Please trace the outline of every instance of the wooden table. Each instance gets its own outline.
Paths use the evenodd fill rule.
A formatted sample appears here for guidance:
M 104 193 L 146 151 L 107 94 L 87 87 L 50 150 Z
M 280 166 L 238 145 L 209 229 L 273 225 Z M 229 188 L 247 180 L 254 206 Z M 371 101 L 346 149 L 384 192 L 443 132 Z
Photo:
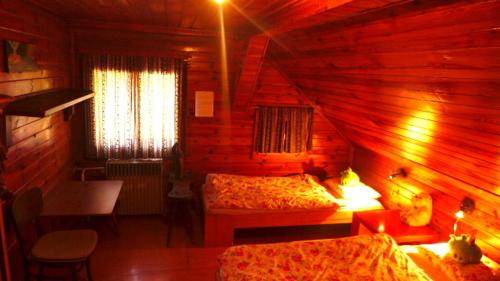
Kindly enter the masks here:
M 384 232 L 392 236 L 398 244 L 407 244 L 430 243 L 439 241 L 440 235 L 434 230 L 428 226 L 412 227 L 401 222 L 399 210 L 373 210 L 375 211 L 354 212 L 351 228 L 351 234 L 353 235 L 379 233 Z
M 55 216 L 59 217 L 64 216 L 112 216 L 123 182 L 119 180 L 105 180 L 101 181 L 68 181 L 54 188 L 44 199 L 44 207 L 41 216 Z

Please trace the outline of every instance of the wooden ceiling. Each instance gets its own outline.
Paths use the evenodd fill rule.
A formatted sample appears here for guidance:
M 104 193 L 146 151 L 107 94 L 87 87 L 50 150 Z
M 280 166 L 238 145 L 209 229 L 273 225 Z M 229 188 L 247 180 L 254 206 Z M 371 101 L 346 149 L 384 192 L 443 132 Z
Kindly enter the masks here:
M 88 0 L 84 1 L 78 0 L 28 0 L 28 1 L 70 21 L 84 20 L 85 21 L 116 22 L 155 25 L 177 28 L 215 30 L 218 29 L 218 23 L 217 4 L 210 0 Z M 303 5 L 305 0 L 296 1 L 284 0 L 263 1 L 259 0 L 234 0 L 224 5 L 227 26 L 241 26 L 247 24 L 247 19 L 236 11 L 239 9 L 258 21 L 271 18 L 285 8 Z
M 212 0 L 88 0 L 84 1 L 78 0 L 25 0 L 69 21 L 78 23 L 85 22 L 120 23 L 151 25 L 181 29 L 215 31 L 219 30 L 217 6 Z M 223 5 L 226 25 L 228 31 L 244 31 L 254 28 L 255 24 L 266 29 L 278 27 L 283 28 L 283 25 L 296 25 L 298 21 L 311 16 L 327 12 L 331 13 L 334 9 L 348 7 L 347 11 L 352 11 L 353 14 L 363 10 L 384 6 L 396 2 L 402 2 L 402 0 L 324 0 L 320 1 L 302 0 L 232 0 Z M 328 21 L 328 13 L 327 16 L 317 17 L 314 23 Z

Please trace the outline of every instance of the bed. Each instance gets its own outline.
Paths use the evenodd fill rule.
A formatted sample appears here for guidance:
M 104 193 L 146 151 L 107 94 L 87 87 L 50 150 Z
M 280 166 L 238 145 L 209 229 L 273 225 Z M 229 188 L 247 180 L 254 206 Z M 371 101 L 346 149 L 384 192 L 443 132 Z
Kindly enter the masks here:
M 498 265 L 493 263 L 490 268 L 483 263 L 474 265 L 460 265 L 446 260 L 424 246 L 398 246 L 394 240 L 387 234 L 378 234 L 374 235 L 365 235 L 334 239 L 300 241 L 284 243 L 234 246 L 227 249 L 218 259 L 217 281 L 246 281 L 303 280 L 307 281 L 318 280 L 338 281 L 347 280 L 366 280 L 389 281 L 403 280 L 408 281 L 492 281 L 499 280 Z
M 287 177 L 257 177 L 222 174 L 208 174 L 203 189 L 204 216 L 205 222 L 205 246 L 229 246 L 233 244 L 234 229 L 245 228 L 311 225 L 352 223 L 352 212 L 379 209 L 384 209 L 379 201 L 371 198 L 367 198 L 362 200 L 342 199 L 337 198 L 313 177 L 309 175 L 299 175 Z

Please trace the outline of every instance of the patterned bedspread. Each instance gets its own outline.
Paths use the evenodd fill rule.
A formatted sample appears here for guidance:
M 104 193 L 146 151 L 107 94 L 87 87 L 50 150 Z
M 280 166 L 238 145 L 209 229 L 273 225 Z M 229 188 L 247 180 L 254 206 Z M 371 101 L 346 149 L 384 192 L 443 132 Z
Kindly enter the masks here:
M 237 246 L 227 249 L 219 258 L 219 277 L 221 281 L 308 281 L 395 281 L 399 280 L 412 281 L 427 281 L 431 280 L 398 246 L 391 237 L 385 234 L 378 234 L 371 236 L 358 236 L 338 239 L 301 241 L 285 243 Z
M 301 175 L 286 177 L 262 177 L 220 174 L 209 174 L 206 179 L 205 186 L 205 191 L 210 208 L 273 209 L 291 209 L 334 208 L 339 207 L 335 202 L 335 197 L 328 192 L 324 187 L 314 181 L 312 177 L 308 175 Z

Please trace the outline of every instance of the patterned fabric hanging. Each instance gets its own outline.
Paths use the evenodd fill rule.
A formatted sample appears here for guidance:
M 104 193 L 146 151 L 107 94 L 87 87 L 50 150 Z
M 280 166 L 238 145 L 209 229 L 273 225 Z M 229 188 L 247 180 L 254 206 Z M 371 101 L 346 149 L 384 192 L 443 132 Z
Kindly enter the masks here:
M 295 153 L 304 152 L 310 150 L 312 146 L 312 131 L 313 109 L 302 107 L 270 107 L 262 106 L 257 108 L 255 118 L 255 129 L 254 148 L 257 153 Z

